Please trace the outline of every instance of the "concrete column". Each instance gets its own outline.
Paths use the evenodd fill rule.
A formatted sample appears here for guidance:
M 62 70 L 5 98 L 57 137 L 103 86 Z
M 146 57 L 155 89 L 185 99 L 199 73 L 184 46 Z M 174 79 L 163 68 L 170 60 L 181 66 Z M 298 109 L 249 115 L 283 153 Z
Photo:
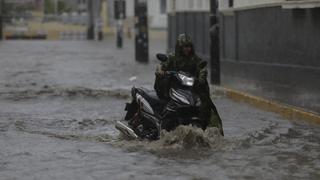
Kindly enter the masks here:
M 149 49 L 148 30 L 148 26 L 147 7 L 147 0 L 135 0 L 135 20 L 136 18 L 135 27 L 135 53 L 136 61 L 143 62 L 145 63 L 149 61 Z
M 210 0 L 210 47 L 210 56 L 211 72 L 210 77 L 211 75 L 210 81 L 212 84 L 219 85 L 221 80 L 220 73 L 220 51 L 219 32 L 218 13 L 218 0 Z
M 87 39 L 90 40 L 94 40 L 94 21 L 95 23 L 94 14 L 94 0 L 88 0 L 87 3 L 88 20 Z
M 122 48 L 123 44 L 123 20 L 125 17 L 125 9 L 126 9 L 125 5 L 125 1 L 123 0 L 117 0 L 115 5 L 115 9 L 114 9 L 116 13 L 115 12 L 115 16 L 117 20 L 117 38 L 116 45 L 117 43 L 117 48 Z
M 4 10 L 3 12 L 4 8 L 4 0 L 0 0 L 0 40 L 3 40 L 3 35 L 4 21 L 3 23 L 4 19 Z

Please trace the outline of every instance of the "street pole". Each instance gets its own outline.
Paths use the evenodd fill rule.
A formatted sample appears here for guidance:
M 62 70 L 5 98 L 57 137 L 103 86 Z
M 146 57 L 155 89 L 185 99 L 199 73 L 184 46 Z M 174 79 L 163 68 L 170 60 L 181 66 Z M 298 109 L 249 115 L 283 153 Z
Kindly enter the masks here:
M 211 84 L 218 85 L 220 85 L 221 81 L 220 72 L 220 51 L 219 32 L 218 13 L 218 0 L 210 0 L 210 51 L 211 71 L 211 75 L 210 73 L 211 79 Z
M 125 1 L 123 0 L 119 0 L 115 1 L 115 8 L 114 6 L 115 14 L 115 18 L 117 21 L 117 29 L 116 40 L 117 48 L 122 48 L 123 44 L 123 21 L 125 14 Z
M 103 32 L 102 34 L 102 27 L 103 29 L 102 25 L 101 14 L 102 4 L 102 0 L 94 0 L 93 8 L 94 10 L 93 9 L 94 15 L 94 39 L 100 41 L 101 41 L 103 37 L 102 36 Z
M 136 61 L 146 63 L 149 61 L 149 52 L 148 27 L 147 8 L 147 0 L 135 0 L 135 20 L 136 18 L 135 27 L 135 55 Z
M 98 12 L 96 13 L 97 15 L 96 23 L 98 24 L 96 26 L 97 30 L 97 39 L 98 41 L 102 41 L 103 39 L 103 24 L 102 15 L 103 5 L 103 1 L 101 0 L 99 0 L 97 10 L 98 8 Z
M 117 22 L 117 48 L 122 48 L 123 46 L 123 23 L 122 19 L 119 19 Z
M 57 18 L 58 12 L 58 0 L 55 0 L 55 5 L 54 3 L 55 9 L 55 15 Z
M 4 0 L 0 0 L 0 40 L 3 40 L 3 30 L 4 22 L 3 24 L 4 16 Z
M 88 0 L 87 3 L 88 20 L 87 35 L 87 40 L 94 40 L 94 14 L 93 10 L 94 4 L 93 6 L 94 0 Z

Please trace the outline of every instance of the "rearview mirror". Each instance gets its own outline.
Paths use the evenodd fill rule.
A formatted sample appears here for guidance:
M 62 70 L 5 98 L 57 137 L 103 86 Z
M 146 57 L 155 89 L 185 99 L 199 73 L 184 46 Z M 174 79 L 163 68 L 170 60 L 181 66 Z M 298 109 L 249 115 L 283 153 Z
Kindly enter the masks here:
M 161 62 L 165 62 L 168 58 L 168 56 L 164 54 L 159 53 L 157 54 L 156 55 L 157 59 L 161 61 Z
M 206 67 L 208 63 L 206 62 L 208 61 L 204 61 L 200 62 L 198 66 L 199 66 L 200 69 L 202 69 Z

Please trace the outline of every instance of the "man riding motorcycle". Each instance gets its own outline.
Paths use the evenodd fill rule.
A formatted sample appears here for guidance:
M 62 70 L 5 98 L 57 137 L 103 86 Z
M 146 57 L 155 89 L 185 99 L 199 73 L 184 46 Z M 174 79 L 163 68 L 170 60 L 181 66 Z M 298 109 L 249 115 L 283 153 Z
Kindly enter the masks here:
M 195 53 L 193 44 L 189 35 L 184 34 L 180 34 L 177 40 L 174 53 L 169 54 L 167 61 L 163 62 L 157 67 L 156 72 L 156 78 L 154 88 L 159 98 L 164 100 L 168 99 L 169 95 L 169 89 L 173 82 L 170 82 L 170 79 L 166 78 L 165 73 L 167 71 L 181 71 L 189 73 L 193 76 L 197 78 L 195 82 L 194 91 L 200 96 L 201 104 L 200 109 L 200 113 L 201 125 L 202 129 L 206 129 L 208 126 L 213 127 L 217 127 L 223 136 L 222 122 L 217 110 L 210 97 L 210 91 L 209 86 L 207 80 L 207 75 L 208 73 L 206 67 L 201 66 L 202 61 Z

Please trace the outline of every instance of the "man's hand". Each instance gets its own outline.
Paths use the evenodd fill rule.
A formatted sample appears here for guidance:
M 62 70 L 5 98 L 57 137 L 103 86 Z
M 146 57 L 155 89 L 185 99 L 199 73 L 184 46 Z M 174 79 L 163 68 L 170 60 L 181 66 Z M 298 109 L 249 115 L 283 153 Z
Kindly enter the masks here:
M 159 64 L 156 68 L 156 73 L 155 71 L 156 75 L 163 76 L 165 75 L 165 71 L 162 70 L 160 65 Z
M 204 68 L 200 70 L 199 75 L 199 80 L 200 84 L 202 84 L 206 82 L 207 78 L 208 72 L 206 68 Z

